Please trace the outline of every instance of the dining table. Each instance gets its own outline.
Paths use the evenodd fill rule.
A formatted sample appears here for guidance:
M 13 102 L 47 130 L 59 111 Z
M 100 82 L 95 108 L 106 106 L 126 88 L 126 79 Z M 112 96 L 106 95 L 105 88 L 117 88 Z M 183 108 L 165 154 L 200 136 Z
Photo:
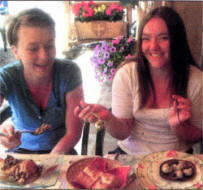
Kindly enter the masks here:
M 11 153 L 7 153 L 3 152 L 5 153 L 0 153 L 0 158 L 6 158 L 8 154 L 9 155 L 10 155 L 17 159 L 31 159 L 37 163 L 42 165 L 45 167 L 46 173 L 34 183 L 26 186 L 23 186 L 23 188 L 40 189 L 67 189 L 71 188 L 68 185 L 66 175 L 68 169 L 71 165 L 72 164 L 79 160 L 90 157 L 95 157 L 95 155 L 69 155 L 47 154 L 23 154 Z M 131 167 L 131 172 L 136 173 L 137 168 L 138 164 L 143 157 L 142 155 L 128 155 L 122 154 L 116 159 L 123 165 L 130 165 Z M 0 182 L 0 189 L 18 189 L 16 188 L 22 189 L 22 187 L 8 184 L 1 181 Z M 136 177 L 132 183 L 128 185 L 126 189 L 135 189 L 139 185 L 138 184 Z M 199 159 L 203 162 L 203 155 L 201 154 L 195 154 L 194 156 Z M 104 155 L 103 157 L 110 159 L 115 159 L 115 155 L 111 154 L 113 155 Z M 201 171 L 203 177 L 203 167 Z

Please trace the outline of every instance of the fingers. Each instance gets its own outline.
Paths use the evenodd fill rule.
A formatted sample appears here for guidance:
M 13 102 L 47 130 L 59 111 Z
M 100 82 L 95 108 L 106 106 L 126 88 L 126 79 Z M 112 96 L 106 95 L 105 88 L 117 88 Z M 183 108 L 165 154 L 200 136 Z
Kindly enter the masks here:
M 172 95 L 173 101 L 173 109 L 174 111 L 178 116 L 181 122 L 183 122 L 191 118 L 192 116 L 192 106 L 191 101 L 187 98 L 181 97 L 183 96 L 176 95 Z
M 7 136 L 13 136 L 15 132 L 14 127 L 11 125 L 2 125 L 1 128 L 1 132 L 3 133 Z
M 11 149 L 9 148 L 14 148 L 20 145 L 21 143 L 21 133 L 17 132 L 15 132 L 14 135 L 5 137 L 1 137 L 0 140 L 1 144 L 5 146 L 5 147 Z
M 80 101 L 80 105 L 77 106 L 74 110 L 74 114 L 84 121 L 89 121 L 87 122 L 93 123 L 97 122 L 99 120 L 103 120 L 108 121 L 110 117 L 111 119 L 111 114 L 109 110 L 103 106 L 98 104 L 88 104 L 83 101 Z
M 178 95 L 173 95 L 172 97 L 174 101 L 173 102 L 173 106 L 177 107 L 177 109 L 183 109 L 187 111 L 190 111 L 192 107 L 190 100 L 186 98 L 184 98 Z
M 7 128 L 8 137 L 9 136 L 13 136 L 15 134 L 14 127 L 11 125 L 10 124 Z
M 81 110 L 82 112 L 85 108 L 86 109 L 87 106 L 88 108 L 89 104 L 87 104 L 82 100 L 81 100 L 79 105 L 75 107 L 77 108 L 74 109 L 74 115 L 78 116 L 79 117 Z
M 172 95 L 173 100 L 175 100 L 176 101 L 178 105 L 186 105 L 191 106 L 191 101 L 187 98 L 183 98 L 182 96 L 176 95 Z

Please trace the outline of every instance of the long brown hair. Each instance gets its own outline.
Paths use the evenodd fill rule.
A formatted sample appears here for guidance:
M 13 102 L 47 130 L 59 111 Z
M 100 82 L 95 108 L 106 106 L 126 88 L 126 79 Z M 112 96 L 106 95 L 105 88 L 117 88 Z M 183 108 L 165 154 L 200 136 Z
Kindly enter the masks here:
M 151 18 L 156 17 L 162 18 L 165 22 L 168 28 L 170 41 L 171 68 L 172 70 L 172 94 L 178 94 L 184 97 L 187 97 L 187 88 L 189 76 L 189 65 L 196 65 L 191 53 L 187 40 L 186 32 L 184 24 L 181 18 L 178 13 L 171 8 L 162 6 L 164 7 L 159 7 L 152 10 L 146 15 L 140 24 L 138 32 L 138 39 L 136 51 L 137 51 L 137 56 L 136 60 L 138 63 L 137 69 L 138 71 L 139 89 L 140 93 L 140 107 L 143 107 L 146 103 L 151 89 L 152 91 L 154 100 L 155 102 L 155 96 L 154 87 L 151 76 L 149 67 L 149 63 L 145 57 L 142 51 L 141 44 L 142 46 L 142 37 L 143 29 L 145 25 Z

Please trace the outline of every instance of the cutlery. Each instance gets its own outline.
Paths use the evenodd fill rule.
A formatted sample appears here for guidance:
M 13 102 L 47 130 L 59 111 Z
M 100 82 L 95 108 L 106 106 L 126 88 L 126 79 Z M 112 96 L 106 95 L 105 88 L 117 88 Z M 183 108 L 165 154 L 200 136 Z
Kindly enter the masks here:
M 24 130 L 18 131 L 16 132 L 25 133 L 29 133 L 33 135 L 39 135 L 43 133 L 47 130 L 51 128 L 51 125 L 49 124 L 41 124 L 43 125 L 39 125 L 41 126 L 39 127 L 34 130 Z M 0 136 L 7 136 L 3 133 L 0 133 Z
M 115 154 L 114 159 L 115 160 L 119 160 L 120 152 L 119 151 Z
M 18 132 L 23 133 L 30 133 L 34 135 L 39 135 L 43 133 L 47 130 L 51 128 L 51 125 L 49 124 L 43 124 L 38 128 L 37 128 L 34 130 L 22 130 Z
M 127 181 L 124 187 L 125 188 L 131 184 L 136 178 L 136 174 L 134 173 L 131 174 L 131 175 L 127 177 Z

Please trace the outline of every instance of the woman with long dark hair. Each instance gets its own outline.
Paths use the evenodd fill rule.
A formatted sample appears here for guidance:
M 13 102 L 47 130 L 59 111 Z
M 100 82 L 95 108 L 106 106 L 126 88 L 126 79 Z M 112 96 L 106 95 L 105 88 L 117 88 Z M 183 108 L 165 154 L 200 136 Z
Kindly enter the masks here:
M 105 127 L 110 134 L 119 140 L 117 150 L 131 154 L 147 154 L 153 152 L 171 149 L 188 152 L 194 143 L 198 142 L 202 137 L 202 83 L 203 75 L 196 65 L 190 51 L 183 21 L 176 11 L 168 7 L 158 7 L 149 12 L 144 18 L 139 26 L 137 48 L 137 52 L 136 56 L 121 67 L 117 72 L 113 81 L 112 94 L 112 113 L 102 106 L 97 104 L 92 105 L 81 102 L 81 106 L 75 109 L 75 114 L 84 119 L 94 122 L 97 120 L 95 114 L 105 121 Z

